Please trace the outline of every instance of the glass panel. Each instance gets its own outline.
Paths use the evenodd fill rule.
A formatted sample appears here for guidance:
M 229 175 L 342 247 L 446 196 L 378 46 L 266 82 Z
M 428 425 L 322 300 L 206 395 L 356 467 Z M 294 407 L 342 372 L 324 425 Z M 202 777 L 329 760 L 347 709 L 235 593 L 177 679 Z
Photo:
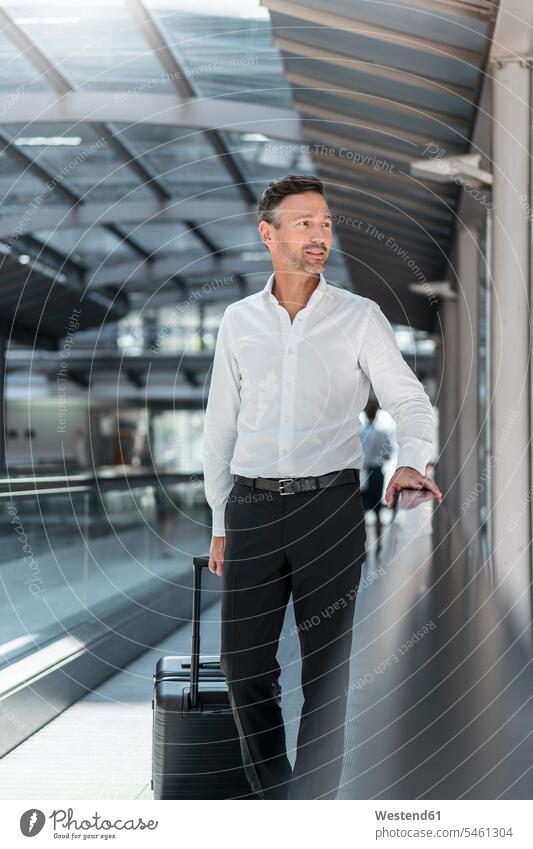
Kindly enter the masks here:
M 238 134 L 221 131 L 221 135 L 247 178 L 256 184 L 252 187 L 258 196 L 268 182 L 284 173 L 314 173 L 315 169 L 309 153 L 312 148 L 306 142 L 296 142 L 292 143 L 267 137 L 258 133 L 250 133 Z
M 52 58 L 60 70 L 74 86 L 94 90 L 127 90 L 139 86 L 155 93 L 173 92 L 174 88 L 157 59 L 153 54 L 138 27 L 120 0 L 93 0 L 89 3 L 73 3 L 69 0 L 47 0 L 46 4 L 40 3 L 5 3 L 5 7 L 25 33 Z
M 89 607 L 109 608 L 127 602 L 130 594 L 150 585 L 160 586 L 159 578 L 171 579 L 191 568 L 191 551 L 195 550 L 198 543 L 198 530 L 204 523 L 204 510 L 201 506 L 201 482 L 178 484 L 162 482 L 158 485 L 114 492 L 92 493 L 90 502 L 91 540 L 90 548 L 92 564 Z M 183 487 L 190 494 L 184 498 Z
M 154 445 L 153 444 L 154 459 L 156 466 L 174 471 L 186 473 L 193 473 L 202 467 L 202 456 L 201 452 L 204 415 L 203 411 L 179 410 L 168 410 L 155 415 L 153 421 Z
M 135 242 L 152 254 L 154 259 L 171 254 L 194 253 L 200 257 L 205 255 L 206 249 L 193 232 L 189 231 L 179 222 L 173 223 L 161 221 L 143 224 L 126 230 Z M 179 265 L 175 271 L 179 274 Z
M 39 209 L 45 200 L 47 204 L 59 203 L 61 199 L 51 191 L 46 189 L 45 184 L 41 179 L 35 176 L 24 166 L 7 153 L 3 152 L 0 156 L 0 195 L 3 214 L 21 212 L 21 219 L 20 226 L 22 227 L 27 220 L 31 221 L 32 208 L 30 207 L 31 201 L 35 199 L 35 208 Z M 11 229 L 12 233 L 17 234 L 17 223 Z
M 220 247 L 229 248 L 236 250 L 266 250 L 260 237 L 258 232 L 257 221 L 257 215 L 250 215 L 250 223 L 242 224 L 243 223 L 219 222 L 205 226 L 202 229 L 213 242 Z
M 212 144 L 204 133 L 193 129 L 140 124 L 123 130 L 124 137 L 130 146 L 143 156 L 146 162 L 171 190 L 174 198 L 199 198 L 207 194 L 217 200 L 242 198 L 239 190 L 232 185 L 233 180 L 228 170 L 218 156 Z
M 0 501 L 0 531 L 3 556 L 0 595 L 0 666 L 10 663 L 91 618 L 91 612 L 99 615 L 128 603 L 132 594 L 150 587 L 160 587 L 162 579 L 174 582 L 190 571 L 191 557 L 206 542 L 209 525 L 202 482 L 193 475 L 191 481 L 108 491 L 97 490 L 18 497 Z M 202 425 L 202 414 L 198 411 L 187 422 L 186 413 L 176 418 L 176 435 L 187 442 L 187 448 L 179 457 L 179 464 L 192 470 L 199 468 Z M 178 463 L 178 454 L 173 454 L 173 465 Z
M 77 350 L 93 351 L 102 349 L 119 350 L 130 356 L 138 356 L 150 351 L 156 351 L 167 354 L 191 353 L 213 349 L 221 318 L 228 303 L 222 302 L 196 301 L 189 304 L 182 310 L 169 306 L 147 309 L 141 312 L 131 311 L 118 322 L 111 322 L 97 330 L 79 331 L 76 336 Z
M 267 9 L 249 4 L 245 6 L 225 3 L 218 8 L 213 2 L 197 2 L 192 13 L 191 4 L 178 0 L 172 4 L 173 8 L 160 8 L 163 4 L 158 0 L 148 0 L 146 5 L 156 17 L 166 38 L 195 92 L 202 96 L 213 96 L 230 93 L 234 99 L 256 103 L 262 103 L 291 108 L 291 86 L 285 79 L 278 51 L 273 47 L 270 20 Z
M 0 90 L 7 93 L 0 99 L 0 113 L 5 121 L 11 105 L 25 92 L 49 91 L 51 87 L 49 83 L 33 66 L 6 35 L 0 32 Z
M 203 310 L 203 346 L 206 348 L 214 348 L 216 342 L 216 338 L 221 319 L 227 304 L 220 302 L 213 303 L 205 302 Z
M 102 263 L 109 259 L 111 264 L 123 261 L 136 261 L 138 254 L 133 254 L 130 248 L 110 231 L 99 227 L 94 227 L 88 231 L 78 228 L 70 228 L 54 231 L 39 231 L 35 233 L 36 237 L 43 241 L 49 248 L 55 248 L 66 255 L 74 261 L 79 260 L 89 266 L 92 270 L 96 264 Z
M 39 123 L 25 128 L 7 125 L 2 128 L 14 141 L 17 147 L 63 184 L 88 201 L 99 202 L 110 201 L 114 202 L 123 198 L 139 200 L 153 197 L 152 191 L 145 186 L 139 186 L 139 178 L 127 164 L 115 154 L 109 145 L 90 124 L 77 124 L 73 127 L 62 124 Z M 114 129 L 120 139 L 122 131 Z
M 183 353 L 191 354 L 201 350 L 201 316 L 198 301 L 188 305 L 186 309 L 178 312 L 167 307 L 160 308 L 157 312 L 156 326 L 154 330 L 157 334 L 155 338 L 150 340 L 150 344 L 154 344 L 158 351 L 162 354 Z
M 85 542 L 87 531 L 87 492 L 64 494 L 36 495 L 0 501 L 2 559 L 0 599 L 0 664 L 11 662 L 14 658 L 31 652 L 40 644 L 57 636 L 72 619 L 85 617 L 89 595 L 88 564 Z

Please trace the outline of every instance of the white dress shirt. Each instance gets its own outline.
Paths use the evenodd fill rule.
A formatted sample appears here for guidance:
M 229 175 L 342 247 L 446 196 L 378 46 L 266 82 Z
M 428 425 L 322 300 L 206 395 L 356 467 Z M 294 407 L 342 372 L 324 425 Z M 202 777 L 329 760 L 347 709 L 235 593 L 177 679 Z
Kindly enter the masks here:
M 375 301 L 326 282 L 323 273 L 306 306 L 299 311 L 291 324 L 290 315 L 272 293 L 274 272 L 262 290 L 227 306 L 221 320 L 216 343 L 203 433 L 203 463 L 205 495 L 212 512 L 212 535 L 225 536 L 224 514 L 226 502 L 234 482 L 233 475 L 275 478 L 316 476 L 345 468 L 362 468 L 364 460 L 359 433 L 362 426 L 359 417 L 368 400 L 371 383 L 380 406 L 391 414 L 397 425 L 399 451 L 398 466 L 410 466 L 425 474 L 426 463 L 433 457 L 434 414 L 428 395 L 400 352 L 390 324 Z

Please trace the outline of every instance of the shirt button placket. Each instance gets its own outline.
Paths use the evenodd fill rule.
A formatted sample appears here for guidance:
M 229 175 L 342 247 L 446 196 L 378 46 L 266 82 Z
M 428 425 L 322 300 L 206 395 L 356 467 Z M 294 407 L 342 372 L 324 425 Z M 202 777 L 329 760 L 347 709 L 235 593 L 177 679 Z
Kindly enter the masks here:
M 285 398 L 291 387 L 291 383 L 288 374 L 286 360 L 284 355 L 282 365 L 282 387 L 280 405 L 281 403 L 281 416 L 280 427 L 278 435 L 278 445 L 282 463 L 288 455 L 289 451 L 289 441 L 287 427 L 287 421 L 283 416 L 283 412 L 285 408 Z M 288 312 L 276 301 L 276 308 L 280 321 L 281 343 L 285 351 L 287 344 L 287 340 L 290 335 L 290 330 L 291 324 Z M 286 467 L 282 465 L 283 474 L 286 474 Z
M 281 432 L 282 436 L 280 440 L 282 456 L 287 456 L 289 448 L 292 447 L 294 433 L 293 428 L 292 416 L 295 406 L 295 387 L 297 356 L 297 345 L 301 330 L 302 316 L 297 324 L 298 313 L 296 319 L 290 324 L 286 338 L 284 362 L 284 383 L 285 391 L 282 398 Z

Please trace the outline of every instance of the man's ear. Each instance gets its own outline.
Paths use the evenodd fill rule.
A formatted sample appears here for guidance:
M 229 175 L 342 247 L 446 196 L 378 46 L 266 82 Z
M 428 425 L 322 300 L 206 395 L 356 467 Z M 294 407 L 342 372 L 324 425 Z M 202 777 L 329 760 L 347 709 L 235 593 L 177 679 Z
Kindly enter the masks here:
M 261 221 L 258 226 L 258 230 L 261 238 L 266 247 L 269 248 L 271 244 L 272 240 L 270 232 L 270 225 L 265 221 Z

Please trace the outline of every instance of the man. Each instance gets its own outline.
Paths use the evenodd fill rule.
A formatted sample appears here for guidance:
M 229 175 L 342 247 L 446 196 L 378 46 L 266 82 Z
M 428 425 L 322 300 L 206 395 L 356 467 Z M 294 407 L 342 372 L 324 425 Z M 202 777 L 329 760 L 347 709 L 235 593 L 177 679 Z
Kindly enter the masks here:
M 376 555 L 380 555 L 382 530 L 381 513 L 384 478 L 382 468 L 383 462 L 391 457 L 391 444 L 388 435 L 377 427 L 375 419 L 379 406 L 373 401 L 368 401 L 365 411 L 368 420 L 359 434 L 364 454 L 364 469 L 365 481 L 360 481 L 363 504 L 364 510 L 374 512 L 375 516 L 376 542 Z
M 335 799 L 344 755 L 344 729 L 355 598 L 365 551 L 364 517 L 358 482 L 363 456 L 357 433 L 371 383 L 378 399 L 399 423 L 399 465 L 385 493 L 389 504 L 402 488 L 430 489 L 440 499 L 440 491 L 424 470 L 432 453 L 433 413 L 429 398 L 398 350 L 391 327 L 376 302 L 327 283 L 323 274 L 332 243 L 332 219 L 319 178 L 291 175 L 270 183 L 259 201 L 259 233 L 270 254 L 274 270 L 262 290 L 229 305 L 223 314 L 216 343 L 204 431 L 204 486 L 213 517 L 209 569 L 222 577 L 221 661 L 240 738 L 244 765 L 251 787 L 262 799 Z M 300 643 L 304 702 L 301 714 L 294 771 L 287 757 L 276 654 L 285 612 L 291 591 Z

